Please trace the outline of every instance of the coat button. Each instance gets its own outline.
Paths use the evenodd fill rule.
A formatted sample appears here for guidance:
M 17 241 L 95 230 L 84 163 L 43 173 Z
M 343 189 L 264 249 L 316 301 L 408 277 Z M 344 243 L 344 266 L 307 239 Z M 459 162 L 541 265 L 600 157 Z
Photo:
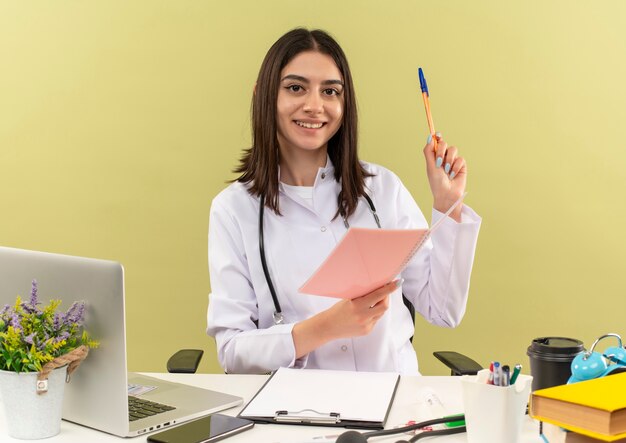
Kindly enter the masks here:
M 342 345 L 341 348 L 341 350 L 345 352 L 348 349 L 346 345 Z
M 321 229 L 321 232 L 325 232 L 327 228 L 324 226 L 323 226 L 319 229 Z
M 321 179 L 325 179 L 326 175 L 327 174 L 323 173 L 321 175 Z

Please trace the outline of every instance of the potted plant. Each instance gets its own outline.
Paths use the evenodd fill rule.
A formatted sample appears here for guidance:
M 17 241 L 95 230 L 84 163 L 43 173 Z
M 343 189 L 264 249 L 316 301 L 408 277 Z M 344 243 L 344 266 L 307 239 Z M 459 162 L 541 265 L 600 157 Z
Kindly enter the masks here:
M 30 299 L 24 302 L 18 294 L 14 305 L 6 305 L 0 309 L 0 389 L 9 435 L 16 438 L 30 439 L 45 438 L 58 434 L 60 428 L 64 383 L 69 380 L 69 376 L 86 356 L 90 348 L 98 347 L 98 343 L 90 338 L 83 328 L 85 308 L 84 302 L 74 302 L 66 312 L 59 311 L 61 300 L 51 300 L 47 306 L 42 306 L 38 299 L 37 281 L 33 279 Z

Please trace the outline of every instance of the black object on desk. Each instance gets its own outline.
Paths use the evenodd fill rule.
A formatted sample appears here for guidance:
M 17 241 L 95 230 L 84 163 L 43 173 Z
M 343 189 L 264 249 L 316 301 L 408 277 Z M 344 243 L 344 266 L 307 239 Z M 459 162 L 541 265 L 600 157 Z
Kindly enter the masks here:
M 566 384 L 569 378 L 572 374 L 571 369 L 571 364 L 575 357 L 585 351 L 584 346 L 582 341 L 577 339 L 564 337 L 540 337 L 532 340 L 531 344 L 527 349 L 527 354 L 529 358 L 531 375 L 533 376 L 532 385 L 532 391 L 549 387 Z
M 248 420 L 221 414 L 215 414 L 180 425 L 162 432 L 148 436 L 148 442 L 157 443 L 205 443 L 214 442 L 244 431 L 253 427 L 255 422 Z

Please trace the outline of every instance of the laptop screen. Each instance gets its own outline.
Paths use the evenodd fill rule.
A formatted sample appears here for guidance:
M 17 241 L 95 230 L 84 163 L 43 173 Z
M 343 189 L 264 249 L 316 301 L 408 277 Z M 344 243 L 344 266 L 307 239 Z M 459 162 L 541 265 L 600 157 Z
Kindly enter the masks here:
M 85 300 L 85 326 L 90 335 L 101 343 L 97 349 L 92 349 L 79 368 L 72 374 L 70 383 L 65 386 L 63 419 L 123 436 L 128 433 L 128 408 L 123 267 L 116 262 L 0 247 L 0 306 L 14 303 L 17 294 L 27 301 L 30 294 L 32 280 L 37 280 L 39 300 L 46 305 L 50 299 L 62 300 L 60 310 L 67 311 L 74 301 Z

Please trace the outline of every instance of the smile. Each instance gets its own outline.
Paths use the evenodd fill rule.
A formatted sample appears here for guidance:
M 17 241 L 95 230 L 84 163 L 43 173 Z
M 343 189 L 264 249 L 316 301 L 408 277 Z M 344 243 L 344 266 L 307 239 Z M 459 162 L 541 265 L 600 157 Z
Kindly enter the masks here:
M 313 129 L 318 129 L 322 127 L 325 123 L 309 123 L 298 121 L 296 119 L 295 123 L 299 126 L 304 128 Z

